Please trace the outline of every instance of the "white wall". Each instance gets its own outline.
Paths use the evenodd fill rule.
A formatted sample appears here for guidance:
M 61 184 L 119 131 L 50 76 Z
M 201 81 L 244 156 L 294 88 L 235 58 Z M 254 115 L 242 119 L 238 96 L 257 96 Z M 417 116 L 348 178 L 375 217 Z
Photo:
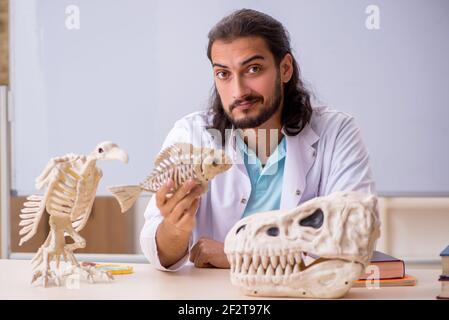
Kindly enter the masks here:
M 71 152 L 88 154 L 101 140 L 114 140 L 130 153 L 130 164 L 102 163 L 105 173 L 98 194 L 106 194 L 105 185 L 138 182 L 152 169 L 152 161 L 168 131 L 176 120 L 186 113 L 205 108 L 212 81 L 211 68 L 205 54 L 208 31 L 221 17 L 237 8 L 248 7 L 261 10 L 279 19 L 290 31 L 295 54 L 299 61 L 305 78 L 311 85 L 320 100 L 336 108 L 353 114 L 357 119 L 369 149 L 381 195 L 449 195 L 449 149 L 446 142 L 449 132 L 446 122 L 449 117 L 447 81 L 449 74 L 449 20 L 446 16 L 449 6 L 446 0 L 426 0 L 366 1 L 362 0 L 274 1 L 222 1 L 68 0 L 17 0 L 11 2 L 11 79 L 14 106 L 13 141 L 13 187 L 20 195 L 34 192 L 33 181 L 51 157 Z M 380 8 L 380 30 L 369 30 L 365 27 L 366 7 L 374 3 Z M 78 6 L 80 13 L 80 30 L 66 29 L 66 8 L 69 4 Z
M 378 249 L 380 250 L 409 261 L 420 262 L 435 262 L 440 264 L 441 260 L 439 255 L 442 250 L 449 245 L 449 198 L 382 198 L 379 203 L 381 208 L 380 212 L 382 225 L 381 232 L 381 237 L 378 243 Z

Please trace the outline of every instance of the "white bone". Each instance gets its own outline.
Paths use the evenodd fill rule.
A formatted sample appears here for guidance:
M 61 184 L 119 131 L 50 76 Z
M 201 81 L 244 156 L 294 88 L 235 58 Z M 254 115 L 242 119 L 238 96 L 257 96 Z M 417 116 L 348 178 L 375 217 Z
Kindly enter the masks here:
M 287 264 L 285 268 L 285 275 L 287 275 L 287 276 L 291 274 L 292 272 L 292 266 L 289 264 Z
M 261 257 L 262 263 L 262 265 L 264 269 L 267 269 L 270 259 L 268 258 L 270 257 L 264 256 Z
M 195 180 L 203 186 L 203 193 L 207 192 L 208 182 L 217 175 L 227 170 L 231 167 L 231 163 L 230 159 L 222 150 L 218 150 L 207 148 L 195 147 L 191 144 L 183 143 L 176 143 L 162 150 L 154 162 L 155 167 L 149 176 L 141 183 L 137 185 L 109 186 L 108 189 L 114 196 L 117 200 L 121 208 L 122 212 L 129 210 L 138 198 L 141 192 L 144 191 L 153 193 L 158 191 L 169 179 L 173 179 L 173 187 L 171 192 L 175 191 L 184 183 L 191 178 Z
M 226 256 L 253 257 L 248 274 L 256 269 L 257 277 L 251 277 L 244 271 L 249 262 L 244 259 L 244 268 L 240 268 L 242 262 L 230 259 L 231 271 L 231 283 L 240 287 L 243 293 L 249 295 L 317 298 L 339 298 L 345 295 L 370 261 L 374 249 L 375 241 L 380 237 L 380 225 L 377 209 L 377 200 L 375 196 L 354 192 L 337 192 L 328 196 L 315 198 L 304 203 L 293 209 L 257 213 L 244 218 L 235 224 L 227 234 L 224 247 Z M 274 226 L 280 229 L 277 235 L 271 234 L 267 237 L 266 229 Z M 318 259 L 308 262 L 314 254 Z M 244 229 L 236 232 L 242 225 L 246 225 Z M 302 255 L 307 253 L 307 259 L 303 260 Z
M 21 209 L 21 212 L 25 214 L 28 213 L 36 213 L 38 210 L 37 209 L 33 207 L 34 208 L 25 208 Z
M 32 279 L 32 283 L 39 283 L 46 287 L 52 282 L 57 285 L 61 285 L 61 280 L 51 268 L 50 261 L 54 259 L 58 269 L 61 255 L 66 262 L 68 258 L 72 265 L 72 272 L 77 272 L 81 267 L 74 256 L 73 251 L 86 245 L 85 241 L 78 233 L 86 224 L 91 211 L 99 181 L 102 176 L 101 170 L 96 165 L 97 160 L 110 160 L 117 159 L 127 162 L 127 155 L 112 142 L 103 142 L 97 146 L 93 152 L 87 156 L 68 154 L 61 157 L 52 158 L 36 181 L 36 188 L 46 187 L 45 194 L 28 196 L 20 215 L 21 220 L 19 224 L 22 228 L 19 232 L 21 237 L 19 245 L 27 241 L 36 233 L 38 225 L 43 213 L 47 211 L 50 216 L 50 233 L 31 261 L 34 273 Z M 93 275 L 98 274 L 103 277 L 105 273 L 93 270 L 83 270 L 89 281 L 93 281 Z M 74 244 L 66 244 L 64 237 L 56 236 L 62 233 L 73 238 Z
M 29 201 L 27 202 L 26 202 L 23 204 L 25 208 L 26 207 L 32 208 L 34 207 L 38 207 L 40 206 L 40 202 L 33 201 Z
M 258 269 L 257 270 L 257 275 L 263 276 L 264 274 L 265 276 L 265 271 L 262 265 L 259 265 Z

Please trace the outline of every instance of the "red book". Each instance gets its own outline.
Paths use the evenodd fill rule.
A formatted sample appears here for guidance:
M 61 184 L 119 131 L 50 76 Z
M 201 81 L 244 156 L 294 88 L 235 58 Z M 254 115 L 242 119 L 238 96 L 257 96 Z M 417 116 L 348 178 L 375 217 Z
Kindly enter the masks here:
M 378 251 L 374 251 L 372 256 L 370 265 L 378 266 L 379 270 L 379 279 L 386 279 L 405 278 L 405 264 L 403 260 L 394 257 Z M 362 280 L 366 280 L 370 275 L 372 279 L 372 271 L 361 275 L 359 279 Z
M 449 246 L 447 246 L 440 255 L 442 259 L 442 265 L 443 273 L 440 277 L 439 280 L 441 283 L 441 292 L 439 296 L 436 297 L 439 299 L 449 299 Z

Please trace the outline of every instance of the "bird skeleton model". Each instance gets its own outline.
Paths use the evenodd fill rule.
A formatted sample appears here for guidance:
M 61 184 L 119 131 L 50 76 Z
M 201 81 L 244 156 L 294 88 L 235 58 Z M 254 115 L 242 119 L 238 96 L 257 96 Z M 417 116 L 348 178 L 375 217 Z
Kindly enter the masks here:
M 62 277 L 74 274 L 83 274 L 90 282 L 94 282 L 94 276 L 100 276 L 106 280 L 112 279 L 112 275 L 106 272 L 97 270 L 93 267 L 85 267 L 80 265 L 75 258 L 73 251 L 86 246 L 86 241 L 79 233 L 87 223 L 94 201 L 99 181 L 102 176 L 102 172 L 96 165 L 97 160 L 118 160 L 127 163 L 129 156 L 114 143 L 107 141 L 99 144 L 93 152 L 86 156 L 82 155 L 68 154 L 61 157 L 52 158 L 36 181 L 35 185 L 38 190 L 46 188 L 44 195 L 32 195 L 28 196 L 20 215 L 20 246 L 35 235 L 41 218 L 45 211 L 50 215 L 49 221 L 50 229 L 49 235 L 32 260 L 33 271 L 32 284 L 40 278 L 45 288 L 52 280 L 58 287 L 61 283 L 61 278 L 50 268 L 50 262 L 54 259 L 58 269 L 61 255 L 65 261 L 70 260 L 71 269 L 65 271 Z M 67 235 L 73 239 L 74 243 L 68 244 L 64 241 Z

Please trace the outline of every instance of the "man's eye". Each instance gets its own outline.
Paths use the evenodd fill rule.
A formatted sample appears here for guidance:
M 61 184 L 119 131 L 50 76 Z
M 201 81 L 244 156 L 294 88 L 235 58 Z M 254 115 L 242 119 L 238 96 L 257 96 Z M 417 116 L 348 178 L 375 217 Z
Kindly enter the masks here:
M 251 66 L 248 70 L 249 73 L 256 73 L 260 71 L 262 69 L 258 66 Z
M 227 72 L 221 71 L 220 71 L 216 73 L 216 76 L 220 79 L 225 79 L 227 76 Z

